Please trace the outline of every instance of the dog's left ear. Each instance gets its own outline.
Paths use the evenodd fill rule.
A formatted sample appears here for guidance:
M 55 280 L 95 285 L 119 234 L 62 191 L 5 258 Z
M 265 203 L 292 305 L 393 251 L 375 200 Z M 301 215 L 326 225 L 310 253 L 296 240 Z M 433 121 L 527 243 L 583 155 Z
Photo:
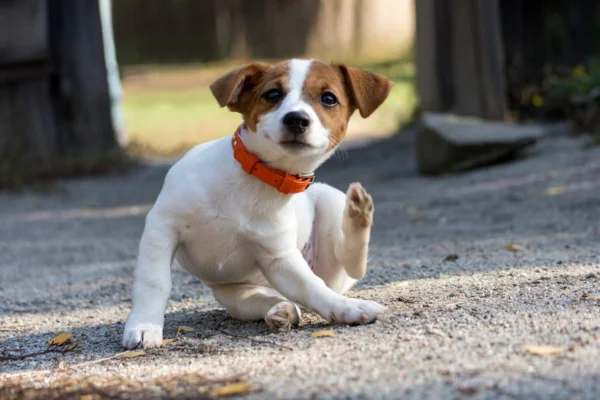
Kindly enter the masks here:
M 355 105 L 363 118 L 367 118 L 383 103 L 388 96 L 393 84 L 391 80 L 383 76 L 357 68 L 348 66 L 342 64 L 337 66 L 341 71 L 350 95 L 352 96 Z
M 210 85 L 211 91 L 221 107 L 227 106 L 231 111 L 240 111 L 239 104 L 239 97 L 245 91 L 249 90 L 257 84 L 260 78 L 272 66 L 264 63 L 257 62 L 245 65 L 229 73 L 218 79 Z

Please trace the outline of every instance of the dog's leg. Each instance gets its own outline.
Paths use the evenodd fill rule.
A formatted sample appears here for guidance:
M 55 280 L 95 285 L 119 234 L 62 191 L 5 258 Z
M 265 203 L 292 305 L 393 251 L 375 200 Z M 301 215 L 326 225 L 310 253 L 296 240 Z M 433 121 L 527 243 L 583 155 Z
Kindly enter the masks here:
M 343 236 L 336 241 L 334 249 L 336 259 L 343 265 L 349 277 L 356 280 L 361 279 L 366 273 L 368 250 L 374 208 L 372 198 L 359 183 L 352 183 L 349 187 L 346 195 L 344 211 L 342 218 L 341 225 Z
M 134 276 L 134 281 L 132 297 L 132 309 L 125 326 L 123 341 L 123 346 L 128 349 L 134 348 L 141 344 L 145 348 L 161 346 L 162 342 L 164 315 L 171 288 L 171 273 L 170 269 L 177 243 L 177 233 L 170 227 L 162 221 L 151 212 L 146 219 L 146 225 L 141 239 L 138 258 Z
M 313 201 L 315 205 L 315 218 L 313 230 L 314 239 L 318 261 L 314 269 L 316 274 L 321 277 L 330 288 L 339 293 L 343 293 L 352 287 L 356 281 L 362 278 L 366 272 L 370 232 L 373 219 L 373 202 L 371 197 L 359 183 L 354 183 L 349 186 L 346 194 L 333 187 L 323 184 L 315 184 L 308 189 L 307 194 Z
M 267 324 L 272 328 L 276 330 L 288 330 L 293 326 L 299 323 L 300 315 L 300 311 L 297 306 L 283 297 L 274 289 L 268 287 L 250 284 L 227 284 L 225 285 L 216 285 L 212 287 L 214 296 L 217 301 L 222 304 L 233 317 L 243 320 L 259 320 L 264 319 Z
M 304 307 L 314 310 L 327 320 L 339 323 L 359 324 L 373 322 L 385 308 L 376 302 L 345 297 L 337 293 L 328 287 L 323 280 L 314 274 L 299 250 L 295 249 L 287 254 L 274 259 L 268 257 L 258 260 L 264 275 L 272 286 L 288 299 Z M 279 249 L 267 249 L 266 254 L 277 254 Z

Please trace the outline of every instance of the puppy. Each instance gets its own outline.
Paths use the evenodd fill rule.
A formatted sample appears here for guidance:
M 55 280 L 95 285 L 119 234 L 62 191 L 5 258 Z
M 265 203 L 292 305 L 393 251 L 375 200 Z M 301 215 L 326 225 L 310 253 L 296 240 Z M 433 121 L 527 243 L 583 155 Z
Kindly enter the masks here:
M 351 184 L 346 194 L 325 184 L 313 183 L 313 171 L 332 155 L 344 137 L 349 119 L 356 109 L 365 119 L 376 110 L 388 96 L 392 83 L 386 77 L 344 65 L 333 65 L 314 60 L 293 59 L 272 66 L 264 63 L 251 63 L 233 71 L 214 82 L 211 89 L 220 106 L 242 114 L 243 122 L 232 138 L 225 138 L 196 146 L 169 170 L 156 203 L 148 214 L 140 245 L 133 288 L 132 310 L 125 326 L 123 344 L 125 348 L 161 346 L 165 310 L 171 287 L 171 265 L 174 257 L 186 269 L 211 287 L 216 300 L 234 317 L 244 320 L 263 320 L 274 329 L 288 329 L 299 322 L 300 306 L 313 310 L 329 321 L 338 323 L 361 324 L 374 321 L 385 308 L 376 302 L 345 297 L 343 293 L 365 274 L 373 211 L 373 198 L 357 183 Z

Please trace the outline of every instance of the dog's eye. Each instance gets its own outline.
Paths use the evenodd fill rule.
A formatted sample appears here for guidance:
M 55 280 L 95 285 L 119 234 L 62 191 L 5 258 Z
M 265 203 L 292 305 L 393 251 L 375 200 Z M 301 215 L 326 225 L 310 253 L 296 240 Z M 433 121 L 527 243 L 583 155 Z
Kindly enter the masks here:
M 321 103 L 328 107 L 332 107 L 338 104 L 338 100 L 334 94 L 328 91 L 322 93 L 321 98 Z
M 262 95 L 263 99 L 272 103 L 276 103 L 280 100 L 282 96 L 282 92 L 278 89 L 271 89 L 267 91 Z

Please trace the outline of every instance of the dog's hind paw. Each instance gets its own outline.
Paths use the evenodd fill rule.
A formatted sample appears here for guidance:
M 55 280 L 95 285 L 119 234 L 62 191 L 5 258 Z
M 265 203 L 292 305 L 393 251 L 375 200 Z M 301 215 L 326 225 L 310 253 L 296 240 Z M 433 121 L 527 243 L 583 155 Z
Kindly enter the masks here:
M 300 310 L 296 305 L 288 301 L 284 301 L 277 304 L 270 309 L 265 317 L 265 321 L 269 327 L 275 330 L 280 331 L 290 330 L 292 326 L 296 326 L 299 324 L 300 316 Z

